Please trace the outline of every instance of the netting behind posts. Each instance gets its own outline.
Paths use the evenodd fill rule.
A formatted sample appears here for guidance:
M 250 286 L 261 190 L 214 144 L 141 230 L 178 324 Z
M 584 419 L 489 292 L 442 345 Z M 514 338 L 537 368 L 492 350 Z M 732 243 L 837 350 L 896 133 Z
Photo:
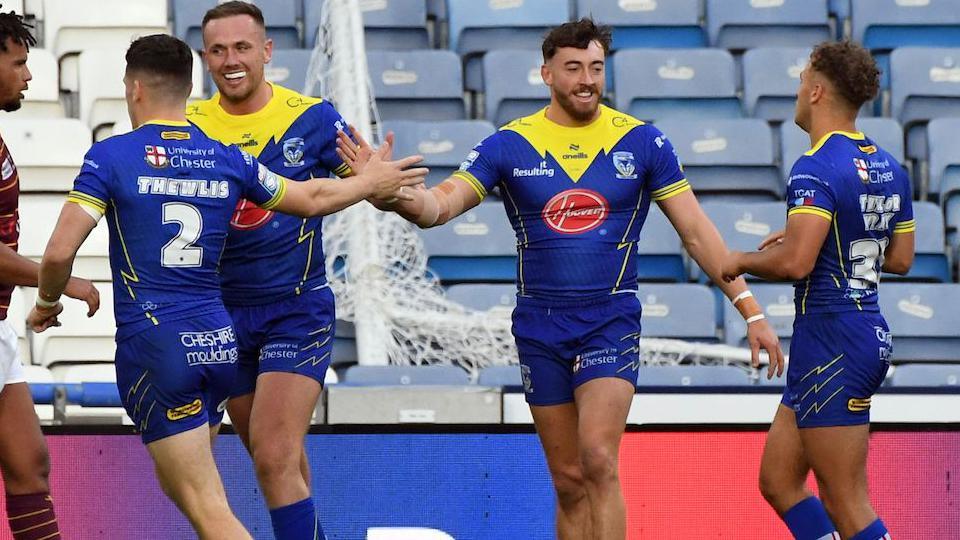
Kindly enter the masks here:
M 517 363 L 517 355 L 511 331 L 509 312 L 500 308 L 485 312 L 472 310 L 447 299 L 437 279 L 427 268 L 427 256 L 421 239 L 414 226 L 392 213 L 381 213 L 368 204 L 362 203 L 325 220 L 324 233 L 328 276 L 337 300 L 337 317 L 355 324 L 359 363 L 367 365 L 389 364 L 406 365 L 451 364 L 461 366 L 475 376 L 482 367 Z M 366 63 L 361 12 L 358 0 L 326 0 L 316 46 L 313 53 L 304 93 L 321 95 L 334 103 L 343 117 L 358 127 L 368 140 L 379 140 L 372 131 L 379 123 Z M 638 346 L 647 363 L 673 364 L 684 363 L 727 363 L 744 366 L 749 363 L 749 351 L 721 345 L 695 344 L 674 340 L 643 338 Z

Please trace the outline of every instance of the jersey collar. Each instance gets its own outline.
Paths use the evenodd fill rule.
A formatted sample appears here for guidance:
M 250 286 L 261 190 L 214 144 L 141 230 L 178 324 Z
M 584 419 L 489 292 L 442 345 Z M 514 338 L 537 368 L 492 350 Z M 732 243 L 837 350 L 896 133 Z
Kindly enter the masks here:
M 865 135 L 861 132 L 851 132 L 839 130 L 833 131 L 826 134 L 808 151 L 803 155 L 811 156 L 821 149 L 821 148 L 832 135 L 840 135 L 848 138 L 852 140 L 861 141 L 865 140 Z

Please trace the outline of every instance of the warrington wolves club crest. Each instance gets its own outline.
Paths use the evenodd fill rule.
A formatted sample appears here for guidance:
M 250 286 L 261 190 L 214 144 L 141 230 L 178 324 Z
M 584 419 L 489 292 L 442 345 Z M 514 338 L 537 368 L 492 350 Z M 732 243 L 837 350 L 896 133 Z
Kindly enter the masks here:
M 284 140 L 282 148 L 285 160 L 284 167 L 298 167 L 304 165 L 303 156 L 304 138 L 295 137 Z

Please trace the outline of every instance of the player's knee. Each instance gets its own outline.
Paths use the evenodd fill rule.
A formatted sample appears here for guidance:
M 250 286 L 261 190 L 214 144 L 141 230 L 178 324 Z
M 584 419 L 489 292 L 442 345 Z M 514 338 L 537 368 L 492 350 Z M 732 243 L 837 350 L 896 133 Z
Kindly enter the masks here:
M 44 447 L 33 451 L 22 459 L 16 465 L 4 467 L 4 483 L 8 492 L 19 493 L 37 493 L 49 491 L 48 481 L 50 470 L 50 464 L 49 455 Z
M 551 470 L 551 474 L 553 481 L 559 504 L 564 508 L 570 508 L 586 498 L 586 493 L 584 485 L 584 477 L 582 469 L 579 464 L 556 467 Z
M 294 473 L 300 475 L 301 463 L 301 452 L 297 452 L 287 445 L 275 440 L 271 441 L 253 441 L 252 446 L 252 455 L 258 478 L 267 479 Z
M 580 448 L 581 462 L 585 479 L 587 482 L 598 483 L 603 483 L 616 480 L 618 476 L 618 459 L 617 450 L 613 449 L 601 444 L 588 444 Z

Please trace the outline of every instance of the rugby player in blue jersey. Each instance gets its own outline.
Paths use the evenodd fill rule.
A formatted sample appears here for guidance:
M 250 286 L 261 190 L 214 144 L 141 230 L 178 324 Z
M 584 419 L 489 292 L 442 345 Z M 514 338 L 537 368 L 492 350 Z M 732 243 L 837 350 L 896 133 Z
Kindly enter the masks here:
M 128 109 L 134 131 L 96 143 L 87 154 L 41 262 L 37 304 L 29 316 L 30 327 L 39 332 L 56 323 L 62 307 L 59 301 L 79 246 L 102 217 L 108 219 L 117 329 L 117 382 L 123 404 L 153 458 L 161 486 L 185 514 L 202 539 L 250 538 L 229 508 L 211 452 L 211 437 L 216 435 L 237 370 L 239 353 L 234 330 L 221 298 L 218 268 L 235 207 L 244 198 L 263 208 L 305 217 L 332 213 L 367 198 L 393 199 L 400 186 L 421 184 L 427 169 L 405 169 L 420 159 L 416 157 L 390 162 L 381 160 L 389 145 L 374 160 L 374 167 L 348 180 L 291 181 L 270 171 L 244 150 L 213 140 L 185 119 L 186 100 L 191 90 L 192 56 L 186 43 L 167 35 L 152 35 L 134 41 L 129 48 L 124 79 Z M 312 511 L 296 525 L 315 538 L 325 537 Z
M 812 147 L 792 166 L 787 191 L 788 216 L 785 229 L 766 238 L 755 253 L 732 252 L 724 264 L 723 275 L 730 280 L 746 272 L 769 280 L 794 281 L 796 316 L 785 392 L 768 435 L 761 466 L 760 490 L 798 540 L 878 540 L 891 538 L 869 502 L 866 472 L 871 398 L 885 378 L 892 348 L 891 334 L 878 306 L 878 287 L 881 271 L 906 274 L 913 263 L 915 226 L 908 175 L 894 157 L 857 129 L 854 122 L 861 107 L 876 97 L 879 87 L 879 71 L 868 51 L 850 42 L 822 44 L 815 48 L 801 76 L 794 122 L 809 134 Z M 811 468 L 819 485 L 820 500 L 805 489 L 805 481 Z
M 640 367 L 639 346 L 641 306 L 637 297 L 636 244 L 651 202 L 655 200 L 677 230 L 688 252 L 745 316 L 754 365 L 758 365 L 760 348 L 768 350 L 770 361 L 768 376 L 781 371 L 783 358 L 776 337 L 742 279 L 725 284 L 719 271 L 728 250 L 713 224 L 701 210 L 668 139 L 653 126 L 600 104 L 605 82 L 605 57 L 610 45 L 610 30 L 587 19 L 562 25 L 549 33 L 543 44 L 542 78 L 551 90 L 551 104 L 535 114 L 512 121 L 476 146 L 453 176 L 432 189 L 408 189 L 415 199 L 385 205 L 421 227 L 440 226 L 480 203 L 492 188 L 499 187 L 505 209 L 516 233 L 518 249 L 518 304 L 512 316 L 525 392 L 545 453 L 557 496 L 557 533 L 560 539 L 624 539 L 627 515 L 619 481 L 618 452 Z M 341 154 L 356 172 L 369 150 L 341 137 Z

